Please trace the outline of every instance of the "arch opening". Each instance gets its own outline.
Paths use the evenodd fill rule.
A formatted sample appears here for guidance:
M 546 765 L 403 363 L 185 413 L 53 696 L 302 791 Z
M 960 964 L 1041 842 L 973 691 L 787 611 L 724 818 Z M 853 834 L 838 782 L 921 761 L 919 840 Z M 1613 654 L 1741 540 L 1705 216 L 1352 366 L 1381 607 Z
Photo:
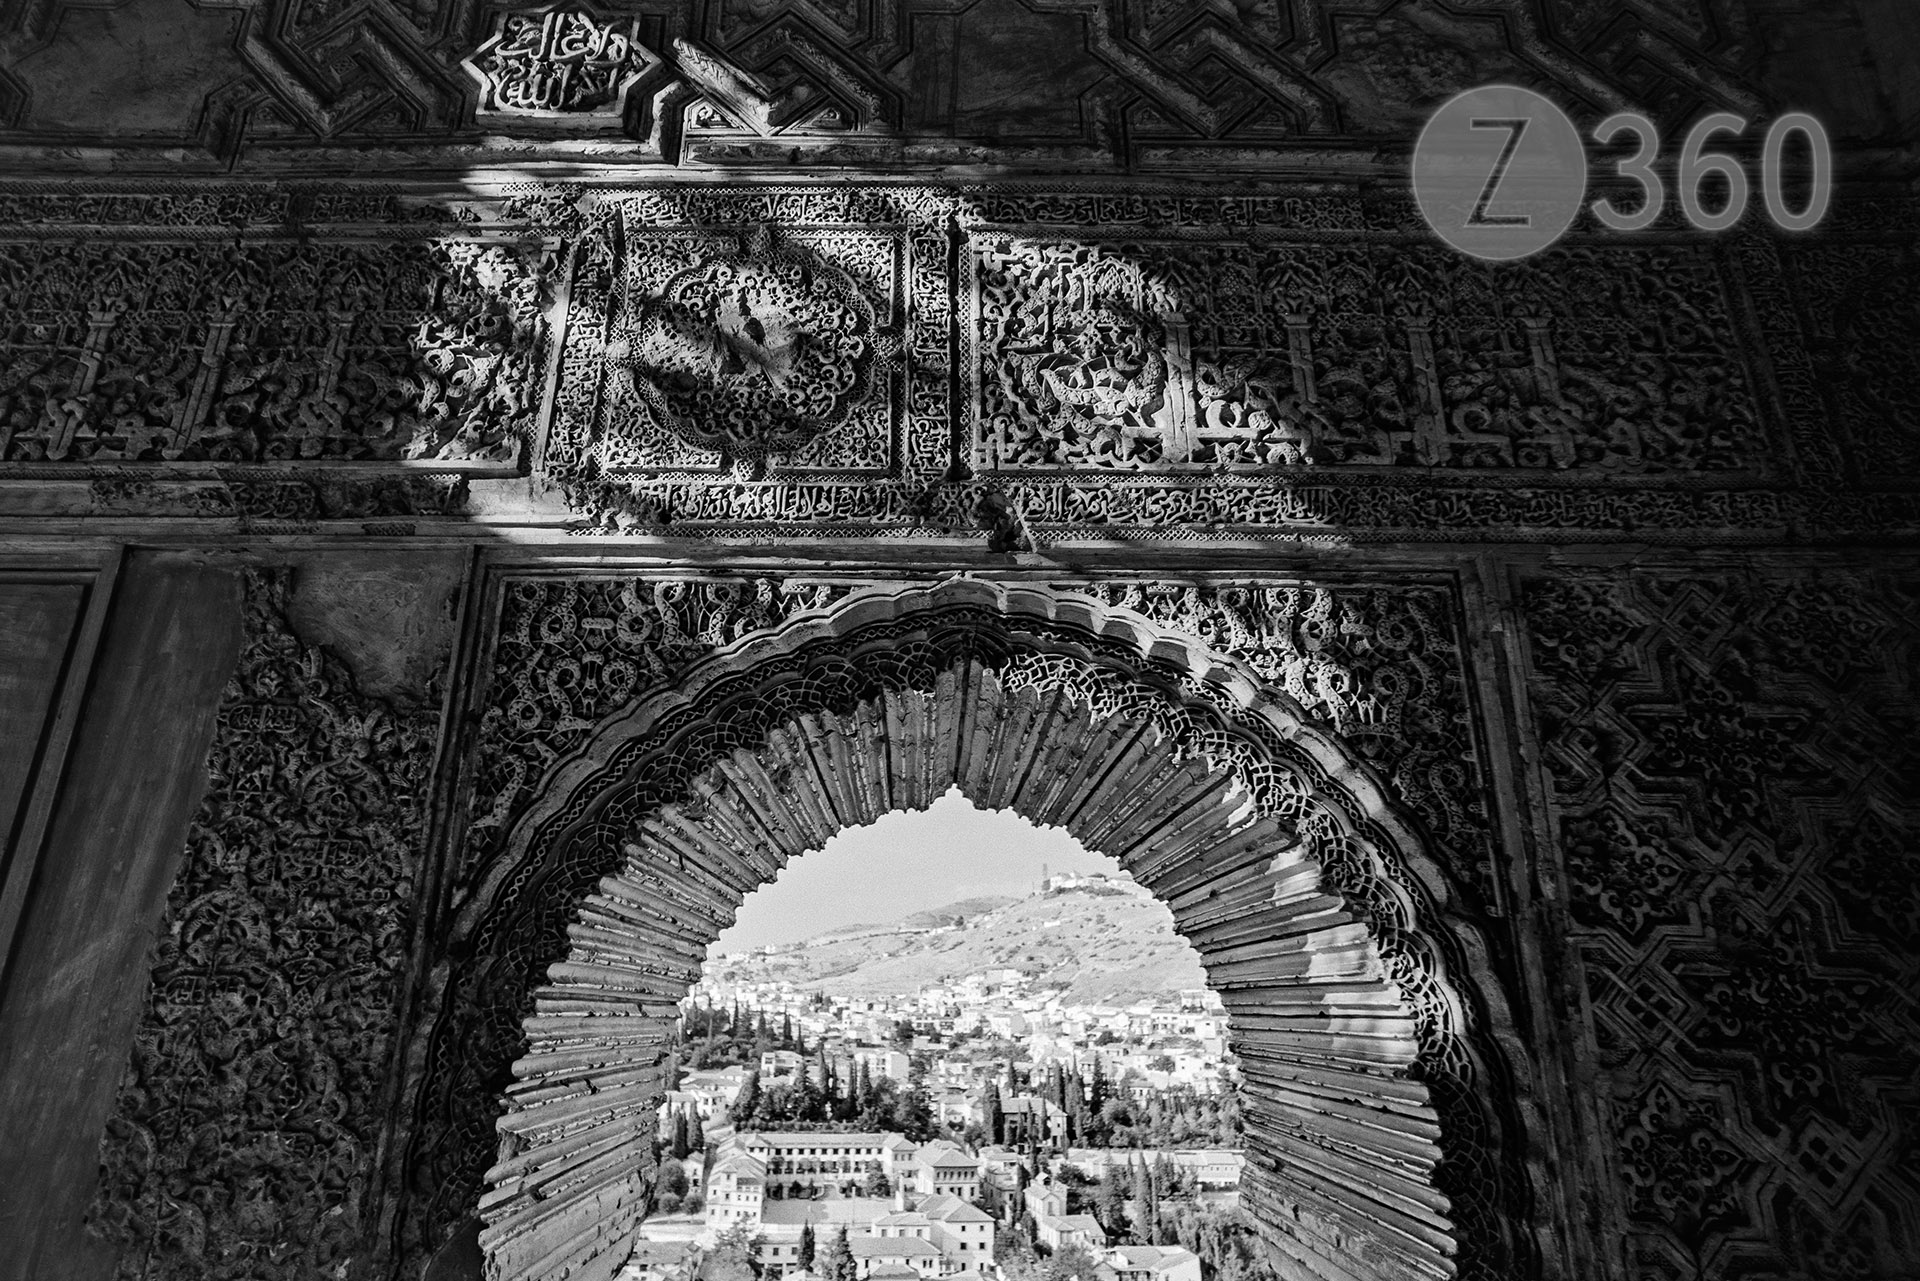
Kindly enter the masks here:
M 1433 1185 L 1444 1129 L 1422 1078 L 1461 1052 L 1458 1003 L 1416 917 L 1445 891 L 1366 771 L 1280 698 L 1201 646 L 1082 597 L 961 580 L 927 591 L 860 593 L 836 609 L 725 650 L 674 692 L 650 699 L 604 726 L 578 758 L 557 770 L 494 877 L 495 912 L 474 912 L 474 937 L 509 933 L 498 889 L 544 879 L 585 889 L 559 893 L 567 951 L 532 996 L 481 1209 L 492 1276 L 593 1275 L 613 1222 L 645 1205 L 651 1154 L 631 1137 L 650 1126 L 660 1093 L 664 1026 L 743 897 L 843 828 L 924 806 L 947 789 L 1069 832 L 1087 848 L 1114 857 L 1168 906 L 1227 1006 L 1247 1104 L 1247 1204 L 1282 1275 L 1350 1279 L 1452 1276 L 1461 1215 Z

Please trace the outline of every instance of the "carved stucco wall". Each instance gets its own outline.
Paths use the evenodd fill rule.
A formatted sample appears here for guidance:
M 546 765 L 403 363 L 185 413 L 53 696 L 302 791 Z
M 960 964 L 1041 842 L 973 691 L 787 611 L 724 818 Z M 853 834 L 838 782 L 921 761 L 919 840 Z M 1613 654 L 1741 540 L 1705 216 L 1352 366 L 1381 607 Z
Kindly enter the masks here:
M 212 761 L 212 783 L 157 951 L 149 1010 L 110 1133 L 94 1227 L 121 1244 L 123 1276 L 412 1276 L 446 1231 L 473 1211 L 530 990 L 563 943 L 563 895 L 508 904 L 477 964 L 454 929 L 550 769 L 647 692 L 737 639 L 878 583 L 961 569 L 1089 591 L 1238 659 L 1366 761 L 1413 816 L 1487 953 L 1447 959 L 1489 998 L 1466 1012 L 1486 1074 L 1454 1111 L 1439 1178 L 1473 1240 L 1472 1274 L 1891 1280 L 1920 1256 L 1910 987 L 1914 813 L 1913 579 L 1902 557 L 1920 534 L 1920 36 L 1901 0 L 1136 4 L 1132 0 L 717 0 L 561 6 L 158 0 L 0 3 L 0 539 L 34 557 L 77 535 L 233 550 L 300 575 L 259 578 Z M 1587 223 L 1551 252 L 1496 268 L 1446 254 L 1404 196 L 1404 151 L 1419 122 L 1446 95 L 1495 78 L 1531 85 L 1583 122 L 1632 105 L 1672 129 L 1710 109 L 1814 111 L 1828 122 L 1847 178 L 1815 237 L 1767 233 L 1757 213 L 1719 238 L 1670 221 L 1634 240 Z M 395 602 L 444 599 L 476 546 L 458 650 L 408 630 Z M 1472 1236 L 1476 1215 L 1525 1221 Z
M 1628 1275 L 1648 1278 L 1901 1277 L 1920 1259 L 1920 1169 L 1915 1166 L 1915 928 L 1920 925 L 1920 690 L 1914 658 L 1920 586 L 1910 565 L 1789 570 L 1720 566 L 1526 576 L 1516 585 L 1527 631 L 1528 677 L 1585 1007 L 1580 1023 L 1591 1116 L 1615 1170 Z
M 1586 232 L 1519 266 L 1474 263 L 1433 244 L 1406 198 L 1375 184 L 1335 194 L 1277 186 L 1204 197 L 1184 188 L 1038 186 L 522 187 L 477 200 L 420 192 L 213 186 L 198 194 L 127 182 L 84 195 L 23 186 L 0 203 L 0 294 L 12 310 L 0 399 L 0 520 L 81 519 L 226 533 L 546 531 L 721 538 L 1009 537 L 1009 521 L 1046 544 L 1088 538 L 1334 542 L 1429 540 L 1840 540 L 1910 534 L 1920 523 L 1912 473 L 1920 424 L 1911 393 L 1916 207 L 1911 197 L 1850 191 L 1814 243 L 1743 230 L 1721 240 L 1675 228 L 1630 242 Z M 698 396 L 667 391 L 686 378 L 711 384 Z M 835 334 L 836 361 L 809 355 Z
M 380 1207 L 370 1185 L 377 1169 L 410 952 L 443 678 L 445 578 L 406 569 L 330 580 L 327 566 L 306 568 L 318 581 L 297 594 L 290 568 L 250 570 L 246 585 L 246 637 L 237 671 L 224 694 L 209 769 L 210 780 L 152 957 L 148 1004 L 105 1144 L 92 1230 L 119 1246 L 119 1276 L 133 1278 L 362 1276 L 378 1254 Z M 291 620 L 316 611 L 331 649 L 302 637 Z M 397 651 L 426 670 L 392 670 Z M 361 659 L 359 675 L 342 653 Z
M 1916 593 L 1911 571 L 1742 569 L 1528 571 L 1512 587 L 1543 798 L 1552 812 L 1532 875 L 1563 885 L 1581 1009 L 1554 1027 L 1576 1043 L 1570 1070 L 1583 1092 L 1542 1101 L 1592 1146 L 1551 1154 L 1559 1185 L 1620 1235 L 1596 1265 L 1629 1277 L 1897 1278 L 1915 1243 L 1909 954 L 1902 949 L 1912 918 Z M 284 579 L 256 578 L 250 587 L 250 643 L 216 742 L 214 781 L 169 920 L 228 923 L 229 930 L 172 930 L 157 955 L 153 1006 L 109 1140 L 98 1229 L 129 1243 L 128 1276 L 312 1276 L 319 1260 L 371 1268 L 388 1250 L 379 1221 L 403 1196 L 401 1256 L 415 1259 L 468 1209 L 492 1158 L 500 1072 L 523 1043 L 519 1020 L 560 936 L 542 919 L 424 1068 L 427 1091 L 395 1132 L 377 1119 L 394 1077 L 394 1017 L 305 988 L 294 958 L 364 952 L 365 978 L 394 984 L 411 883 L 356 897 L 372 867 L 406 878 L 424 829 L 418 811 L 435 718 L 358 695 L 353 675 L 288 630 Z M 1413 815 L 1495 952 L 1455 966 L 1526 1004 L 1512 949 L 1528 950 L 1525 923 L 1506 918 L 1477 705 L 1488 687 L 1465 665 L 1455 620 L 1484 615 L 1438 585 L 1270 580 L 1058 585 L 1096 594 L 1234 655 L 1361 753 Z M 500 621 L 483 646 L 468 743 L 475 818 L 442 892 L 457 913 L 541 773 L 589 731 L 719 646 L 844 598 L 858 583 L 818 578 L 579 579 L 507 573 L 493 585 Z M 346 953 L 245 923 L 235 905 L 295 920 L 352 918 Z M 267 802 L 297 806 L 314 785 L 357 799 L 339 828 L 307 817 L 271 837 Z M 1484 1046 L 1538 1063 L 1547 1029 L 1526 1019 Z M 315 746 L 320 773 L 298 773 L 295 740 Z M 1528 1179 L 1455 1166 L 1454 1179 Z M 363 931 L 365 911 L 386 912 L 387 932 Z M 1454 1184 L 1456 1222 L 1478 1198 Z M 268 1068 L 279 1090 L 250 1092 Z

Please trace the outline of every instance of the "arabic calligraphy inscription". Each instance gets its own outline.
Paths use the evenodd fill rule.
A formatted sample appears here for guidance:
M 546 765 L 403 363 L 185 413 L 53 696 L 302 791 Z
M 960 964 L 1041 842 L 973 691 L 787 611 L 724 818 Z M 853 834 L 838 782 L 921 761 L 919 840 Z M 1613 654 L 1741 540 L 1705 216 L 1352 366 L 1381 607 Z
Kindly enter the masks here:
M 661 60 L 640 42 L 636 17 L 602 18 L 578 7 L 556 7 L 545 11 L 503 14 L 499 31 L 463 65 L 483 86 L 479 116 L 562 117 L 575 124 L 598 117 L 617 125 L 624 114 L 629 90 Z

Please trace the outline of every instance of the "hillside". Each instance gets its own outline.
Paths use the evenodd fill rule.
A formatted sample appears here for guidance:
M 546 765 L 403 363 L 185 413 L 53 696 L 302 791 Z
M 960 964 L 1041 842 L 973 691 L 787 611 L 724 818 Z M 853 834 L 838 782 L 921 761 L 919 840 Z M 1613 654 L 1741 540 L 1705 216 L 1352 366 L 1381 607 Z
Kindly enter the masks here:
M 1169 911 L 1155 900 L 1088 889 L 1073 889 L 1022 898 L 975 898 L 912 914 L 896 921 L 838 929 L 772 954 L 756 954 L 728 966 L 728 976 L 741 983 L 784 979 L 802 988 L 859 996 L 899 995 L 999 968 L 1017 969 L 1033 977 L 1038 987 L 1066 988 L 1066 1000 L 1078 1003 L 1121 1003 L 1206 985 L 1198 957 L 1174 932 Z

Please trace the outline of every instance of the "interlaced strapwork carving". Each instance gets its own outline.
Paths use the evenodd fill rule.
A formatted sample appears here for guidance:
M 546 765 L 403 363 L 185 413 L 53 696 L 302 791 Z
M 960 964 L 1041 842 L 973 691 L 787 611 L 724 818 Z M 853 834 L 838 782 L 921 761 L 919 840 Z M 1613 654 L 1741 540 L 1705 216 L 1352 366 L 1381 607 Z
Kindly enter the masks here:
M 1278 153 L 1305 140 L 1404 144 L 1433 104 L 1478 83 L 1533 84 L 1580 115 L 1634 107 L 1660 120 L 1692 120 L 1713 106 L 1763 118 L 1768 84 L 1797 91 L 1802 83 L 1771 60 L 1772 51 L 1835 38 L 1855 13 L 1811 24 L 1803 8 L 1665 0 L 1602 4 L 1601 0 L 1414 0 L 1384 7 L 1329 0 L 1250 0 L 1199 6 L 1163 0 L 1008 0 L 902 8 L 896 0 L 727 0 L 619 5 L 571 0 L 497 8 L 447 0 L 195 0 L 195 12 L 150 29 L 149 57 L 181 60 L 232 30 L 219 16 L 239 10 L 231 81 L 187 80 L 138 142 L 119 139 L 133 159 L 210 150 L 272 164 L 290 141 L 400 153 L 373 157 L 404 165 L 411 150 L 483 167 L 525 157 L 551 115 L 572 114 L 589 137 L 625 126 L 633 142 L 658 142 L 657 123 L 598 109 L 644 66 L 635 45 L 672 64 L 642 88 L 672 87 L 663 104 L 680 147 L 629 147 L 648 163 L 708 168 L 893 168 L 943 164 L 1169 172 L 1186 168 L 1270 173 Z M 47 70 L 35 63 L 68 11 L 100 8 L 87 0 L 13 0 L 0 13 L 19 72 L 0 81 L 0 122 L 57 147 L 114 140 L 109 107 L 77 112 L 67 97 L 29 90 Z M 1866 73 L 1834 110 L 1897 122 L 1897 81 Z M 468 109 L 474 86 L 457 69 L 464 60 L 481 78 L 478 121 Z M 578 157 L 563 141 L 535 161 Z
M 582 894 L 619 864 L 619 852 L 674 806 L 714 812 L 699 780 L 711 763 L 767 751 L 768 745 L 848 734 L 850 744 L 896 741 L 897 727 L 858 710 L 882 690 L 936 694 L 968 669 L 988 672 L 1009 698 L 1056 699 L 1132 723 L 1145 716 L 1158 737 L 1217 776 L 1240 780 L 1259 812 L 1323 850 L 1329 872 L 1354 886 L 1350 898 L 1412 1005 L 1419 1069 L 1443 1107 L 1443 1151 L 1455 1178 L 1453 1218 L 1475 1234 L 1462 1242 L 1462 1261 L 1472 1275 L 1499 1275 L 1529 1247 L 1505 1233 L 1528 1216 L 1511 1202 L 1524 1186 L 1506 1155 L 1512 1121 L 1490 1111 L 1474 1014 L 1449 989 L 1449 962 L 1431 943 L 1426 892 L 1383 851 L 1409 848 L 1410 835 L 1358 801 L 1331 812 L 1325 799 L 1349 788 L 1296 739 L 1262 727 L 1243 702 L 1177 666 L 1145 660 L 1137 642 L 1089 633 L 1080 627 L 956 605 L 862 625 L 842 638 L 825 637 L 699 678 L 697 698 L 670 697 L 632 739 L 604 726 L 587 749 L 602 781 L 552 795 L 533 818 L 519 818 L 508 858 L 498 861 L 460 928 L 476 961 L 458 973 L 430 1051 L 430 1081 L 417 1135 L 416 1189 L 432 1199 L 415 1231 L 432 1232 L 462 1213 L 493 1150 L 484 1082 L 525 1045 L 521 1019 L 532 1010 L 527 997 L 549 964 L 565 955 L 565 931 Z M 843 822 L 870 821 L 886 809 L 841 811 Z
M 1920 975 L 1911 939 L 1919 914 L 1920 692 L 1912 659 L 1920 625 L 1920 582 L 1833 569 L 1805 573 L 1591 574 L 1522 583 L 1535 699 L 1593 1026 L 1590 1031 L 1618 1162 L 1628 1264 L 1635 1278 L 1900 1276 L 1920 1248 L 1920 1179 L 1908 1160 L 1914 1123 L 1912 1053 L 1920 1032 L 1910 995 Z
M 295 637 L 283 616 L 288 574 L 277 570 L 248 576 L 246 645 L 222 703 L 210 763 L 210 785 L 192 827 L 184 866 L 170 892 L 163 935 L 155 948 L 146 1010 L 102 1152 L 102 1176 L 91 1229 L 116 1243 L 125 1281 L 283 1281 L 335 1275 L 381 1253 L 370 1193 L 398 1027 L 395 1001 L 404 977 L 437 716 L 361 695 L 340 662 Z

